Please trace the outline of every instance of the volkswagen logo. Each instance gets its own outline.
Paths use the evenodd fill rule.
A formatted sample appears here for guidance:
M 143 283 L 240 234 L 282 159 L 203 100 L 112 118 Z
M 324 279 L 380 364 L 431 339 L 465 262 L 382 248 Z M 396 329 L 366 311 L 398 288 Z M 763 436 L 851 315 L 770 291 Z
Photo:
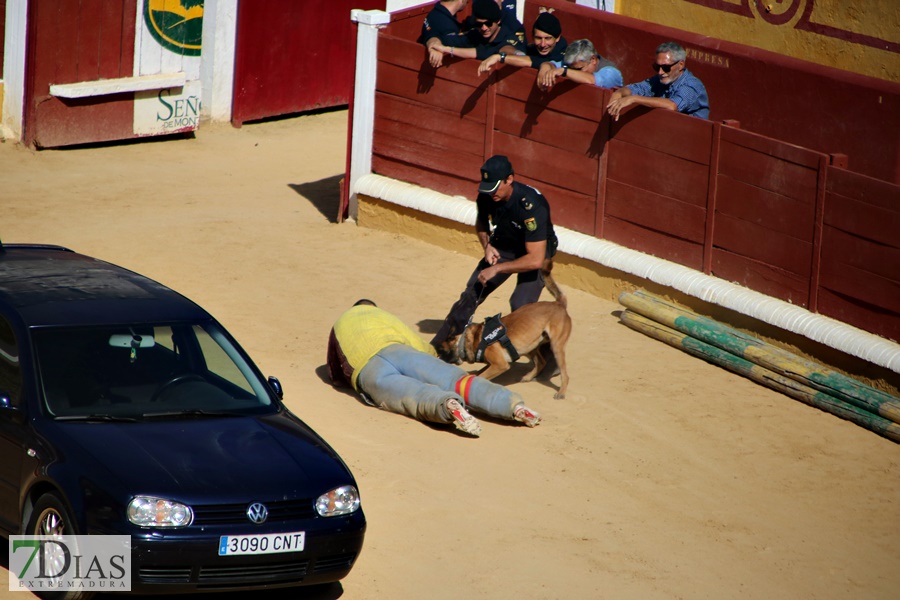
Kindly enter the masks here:
M 268 516 L 268 509 L 261 503 L 256 502 L 249 505 L 247 509 L 246 514 L 250 521 L 256 524 L 261 524 L 265 522 Z

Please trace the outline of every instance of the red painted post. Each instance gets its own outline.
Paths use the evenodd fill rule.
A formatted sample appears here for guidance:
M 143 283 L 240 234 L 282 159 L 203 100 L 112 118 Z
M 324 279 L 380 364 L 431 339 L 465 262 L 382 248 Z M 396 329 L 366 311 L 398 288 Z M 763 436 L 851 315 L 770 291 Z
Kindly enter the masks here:
M 721 135 L 722 125 L 714 122 L 713 129 L 713 137 L 710 150 L 705 226 L 702 261 L 702 269 L 705 274 L 711 274 L 712 264 L 712 254 L 715 224 L 715 219 L 719 162 Z
M 817 305 L 821 263 L 822 242 L 824 223 L 826 188 L 829 157 L 823 156 L 819 161 L 817 179 L 816 202 L 813 226 L 812 249 L 808 295 L 808 311 L 818 313 Z

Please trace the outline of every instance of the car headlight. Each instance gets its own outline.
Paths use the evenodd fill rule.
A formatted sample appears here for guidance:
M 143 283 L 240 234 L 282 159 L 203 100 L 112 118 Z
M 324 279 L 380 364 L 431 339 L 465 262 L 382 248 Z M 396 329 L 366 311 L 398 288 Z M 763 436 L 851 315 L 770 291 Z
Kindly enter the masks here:
M 316 501 L 316 509 L 319 515 L 325 517 L 344 515 L 355 512 L 360 507 L 360 499 L 358 491 L 354 486 L 346 485 L 337 488 L 321 495 Z
M 193 513 L 190 507 L 180 503 L 160 498 L 147 496 L 136 496 L 129 504 L 127 508 L 127 516 L 129 521 L 136 525 L 144 527 L 183 527 L 191 524 L 193 517 Z

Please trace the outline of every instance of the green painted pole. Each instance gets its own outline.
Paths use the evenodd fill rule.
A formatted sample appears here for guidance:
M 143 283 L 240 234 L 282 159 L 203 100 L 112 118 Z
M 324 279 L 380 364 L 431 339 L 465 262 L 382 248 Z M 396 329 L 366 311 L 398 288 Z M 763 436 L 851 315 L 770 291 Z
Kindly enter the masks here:
M 782 375 L 722 349 L 670 328 L 652 319 L 626 309 L 621 313 L 620 320 L 629 327 L 681 350 L 749 378 L 757 382 L 796 399 L 806 404 L 825 411 L 863 427 L 895 442 L 900 442 L 900 425 L 871 413 L 871 412 L 812 388 L 789 377 Z
M 868 410 L 895 423 L 900 423 L 900 399 L 855 380 L 823 365 L 804 359 L 752 336 L 681 308 L 651 294 L 640 290 L 633 293 L 622 293 L 619 297 L 620 303 L 635 312 L 657 321 L 669 327 L 751 361 L 803 384 L 861 408 Z

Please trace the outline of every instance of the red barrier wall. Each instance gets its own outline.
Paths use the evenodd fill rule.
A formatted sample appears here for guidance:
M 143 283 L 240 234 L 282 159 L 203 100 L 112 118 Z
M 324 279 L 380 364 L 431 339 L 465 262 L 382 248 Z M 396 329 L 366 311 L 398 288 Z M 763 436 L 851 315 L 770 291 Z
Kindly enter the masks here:
M 650 76 L 655 47 L 662 42 L 672 40 L 681 43 L 689 53 L 687 65 L 706 85 L 710 99 L 712 121 L 737 120 L 743 129 L 828 154 L 840 153 L 849 156 L 849 170 L 900 184 L 900 84 L 867 77 L 706 36 L 699 35 L 573 4 L 564 0 L 525 2 L 524 21 L 528 34 L 541 6 L 553 8 L 562 25 L 563 35 L 569 41 L 581 38 L 591 39 L 601 54 L 615 62 L 622 72 L 626 83 L 640 81 Z M 398 37 L 415 40 L 429 6 L 393 14 L 388 32 Z

